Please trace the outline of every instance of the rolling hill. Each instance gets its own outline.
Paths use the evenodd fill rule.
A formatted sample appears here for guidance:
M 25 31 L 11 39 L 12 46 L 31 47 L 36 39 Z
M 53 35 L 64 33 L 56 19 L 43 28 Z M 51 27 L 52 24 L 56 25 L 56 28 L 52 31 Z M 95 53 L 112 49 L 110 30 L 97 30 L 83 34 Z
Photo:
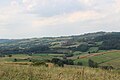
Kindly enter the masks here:
M 38 38 L 22 39 L 0 39 L 0 53 L 2 54 L 6 54 L 13 53 L 11 54 L 22 53 L 42 53 L 40 52 L 48 53 L 52 53 L 50 52 L 55 53 L 68 53 L 76 51 L 86 52 L 95 53 L 100 51 L 101 50 L 110 50 L 114 49 L 116 50 L 120 50 L 120 32 L 98 32 L 94 33 L 89 33 L 81 35 L 71 36 L 54 37 L 48 37 Z

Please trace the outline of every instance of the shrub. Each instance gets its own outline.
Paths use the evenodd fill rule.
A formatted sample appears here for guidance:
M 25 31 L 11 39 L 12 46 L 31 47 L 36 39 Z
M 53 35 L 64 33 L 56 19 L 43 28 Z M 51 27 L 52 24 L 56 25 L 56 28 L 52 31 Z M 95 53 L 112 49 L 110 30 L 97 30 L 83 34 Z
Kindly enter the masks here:
M 96 68 L 98 67 L 98 64 L 92 60 L 90 58 L 88 61 L 89 67 Z
M 10 55 L 9 53 L 8 57 L 12 57 L 11 53 Z
M 59 60 L 57 63 L 58 66 L 63 67 L 64 67 L 64 64 L 62 60 Z
M 17 59 L 15 57 L 14 62 L 17 62 Z
M 64 65 L 63 61 L 57 58 L 53 58 L 51 62 L 55 64 L 56 65 L 61 66 L 59 67 L 64 67 Z
M 52 63 L 57 64 L 60 59 L 56 58 L 53 58 L 51 61 Z
M 70 59 L 65 59 L 64 58 L 63 63 L 69 65 L 74 65 L 74 61 Z

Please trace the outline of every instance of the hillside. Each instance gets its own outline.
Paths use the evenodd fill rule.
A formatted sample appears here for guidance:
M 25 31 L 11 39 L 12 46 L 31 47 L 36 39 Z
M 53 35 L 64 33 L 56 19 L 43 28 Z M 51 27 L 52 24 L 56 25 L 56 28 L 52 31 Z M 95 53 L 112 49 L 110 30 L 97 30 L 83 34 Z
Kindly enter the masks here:
M 3 54 L 9 54 L 13 53 L 11 54 L 20 53 L 43 53 L 41 52 L 48 53 L 63 53 L 61 54 L 65 53 L 68 53 L 77 51 L 86 52 L 94 53 L 98 52 L 102 50 L 110 50 L 115 49 L 120 50 L 120 32 L 97 32 L 95 33 L 90 33 L 81 35 L 71 36 L 54 37 L 47 37 L 39 38 L 23 39 L 16 39 L 12 40 L 6 39 L 1 39 L 0 42 L 0 53 Z
M 25 39 L 1 39 L 0 42 L 0 80 L 28 80 L 119 80 L 120 76 L 120 48 L 120 32 L 98 32 L 96 33 L 91 33 L 80 35 L 72 36 L 52 37 L 37 38 Z

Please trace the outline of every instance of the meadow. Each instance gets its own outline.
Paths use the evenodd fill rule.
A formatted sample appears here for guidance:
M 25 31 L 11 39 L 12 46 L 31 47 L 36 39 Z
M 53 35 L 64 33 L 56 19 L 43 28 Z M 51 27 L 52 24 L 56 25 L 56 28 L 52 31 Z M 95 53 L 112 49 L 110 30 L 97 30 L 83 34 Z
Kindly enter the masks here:
M 79 55 L 81 57 L 81 56 L 85 58 L 79 58 L 79 59 L 75 59 L 75 61 L 74 61 L 76 64 L 77 62 L 82 62 L 84 66 L 88 66 L 88 61 L 90 59 L 98 63 L 101 66 L 104 65 L 104 66 L 113 66 L 114 68 L 120 68 L 120 64 L 119 63 L 120 63 L 120 51 L 119 50 L 112 50 L 112 51 L 100 52 L 100 53 L 92 53 L 92 54 L 89 54 L 89 57 L 88 54 L 85 54 L 85 55 Z M 100 54 L 96 56 L 93 55 Z M 86 56 L 87 55 L 87 56 Z M 84 56 L 85 56 L 85 57 Z
M 73 63 L 81 62 L 83 63 L 82 66 L 78 65 L 64 65 L 64 67 L 59 67 L 51 63 L 45 63 L 49 65 L 48 66 L 42 65 L 32 65 L 33 62 L 29 61 L 30 59 L 38 61 L 50 60 L 53 58 L 60 58 L 60 59 L 65 55 L 63 54 L 55 54 L 51 53 L 47 54 L 43 53 L 39 54 L 34 54 L 30 55 L 26 54 L 12 54 L 12 56 L 11 57 L 7 55 L 5 57 L 1 57 L 0 60 L 0 80 L 119 80 L 120 78 L 120 63 L 119 65 L 120 59 L 120 51 L 118 50 L 114 50 L 110 51 L 97 53 L 90 53 L 92 54 L 78 52 L 72 53 L 75 55 L 71 57 L 68 58 L 71 59 L 75 62 Z M 91 59 L 96 62 L 99 63 L 99 66 L 104 66 L 109 65 L 107 66 L 112 66 L 116 69 L 107 70 L 98 68 L 92 68 L 88 67 L 88 60 Z M 17 59 L 17 61 L 13 61 L 16 59 Z M 92 56 L 95 55 L 97 56 Z M 80 58 L 83 57 L 85 58 Z M 78 58 L 79 56 L 79 60 Z
M 0 80 L 119 80 L 120 78 L 120 73 L 115 71 L 110 70 L 110 71 L 103 70 L 94 68 L 82 67 L 63 67 L 65 68 L 57 67 L 52 67 L 38 66 L 22 65 L 16 65 L 6 64 L 2 63 L 4 64 L 0 64 Z

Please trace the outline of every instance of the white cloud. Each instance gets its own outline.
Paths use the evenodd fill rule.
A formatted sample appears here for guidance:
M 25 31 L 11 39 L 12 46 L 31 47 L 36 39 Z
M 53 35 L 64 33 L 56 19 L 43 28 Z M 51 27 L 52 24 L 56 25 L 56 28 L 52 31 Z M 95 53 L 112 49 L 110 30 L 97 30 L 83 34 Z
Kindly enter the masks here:
M 35 20 L 33 20 L 33 25 L 36 26 L 46 26 L 53 25 L 64 24 L 62 23 L 66 24 L 78 22 L 90 20 L 95 20 L 103 17 L 103 15 L 98 13 L 94 11 L 85 11 L 81 12 L 83 11 L 77 11 L 79 12 L 75 12 L 67 14 L 57 16 L 46 18 L 40 18 L 39 20 L 39 18 Z
M 43 33 L 42 30 L 48 28 L 49 28 L 48 32 L 45 33 L 48 35 L 49 35 L 54 27 L 58 28 L 58 25 L 60 28 L 60 25 L 64 26 L 64 30 L 66 29 L 67 34 L 69 34 L 69 30 L 65 28 L 67 27 L 68 29 L 68 26 L 70 30 L 73 29 L 73 25 L 80 26 L 81 24 L 81 27 L 76 27 L 74 31 L 73 32 L 76 30 L 81 29 L 85 27 L 86 30 L 86 28 L 91 30 L 92 27 L 97 30 L 97 28 L 96 26 L 102 26 L 111 25 L 113 26 L 120 25 L 119 21 L 120 19 L 120 0 L 79 0 L 57 0 L 12 0 L 9 4 L 8 6 L 0 7 L 0 35 L 4 37 L 4 34 L 12 33 L 7 37 L 13 36 L 11 37 L 16 37 L 16 35 L 14 34 L 21 35 L 26 34 L 26 36 L 33 35 L 30 33 L 36 33 L 41 34 Z M 103 29 L 103 27 L 98 27 L 98 29 Z M 111 29 L 113 28 L 109 27 L 107 27 Z M 95 25 L 96 28 L 94 28 Z M 52 27 L 52 30 L 51 28 L 49 27 Z M 61 31 L 60 34 L 62 33 Z M 79 4 L 78 2 L 79 1 Z
M 94 5 L 96 2 L 95 0 L 78 0 L 79 2 L 85 5 L 90 6 Z M 99 0 L 97 0 L 97 1 L 98 1 Z

